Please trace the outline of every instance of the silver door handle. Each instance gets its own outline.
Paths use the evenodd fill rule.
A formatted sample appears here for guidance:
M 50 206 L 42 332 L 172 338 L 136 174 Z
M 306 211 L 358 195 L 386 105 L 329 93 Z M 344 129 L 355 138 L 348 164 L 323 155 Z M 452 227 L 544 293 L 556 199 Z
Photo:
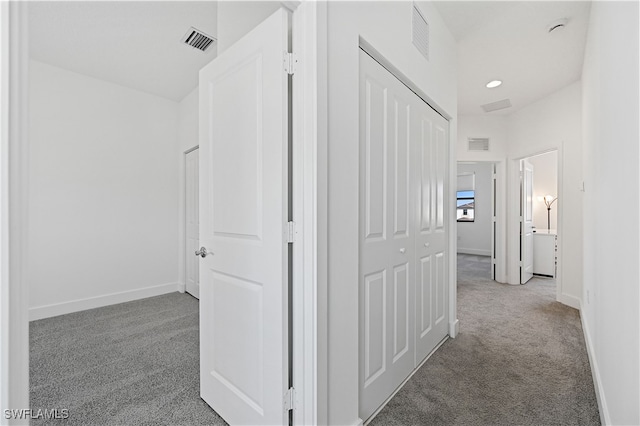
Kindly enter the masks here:
M 209 254 L 213 255 L 215 253 L 210 252 L 209 253 L 205 247 L 201 247 L 199 250 L 195 251 L 195 255 L 198 256 L 198 255 L 204 258 Z
M 400 253 L 404 254 L 406 250 L 404 249 L 406 248 L 400 248 Z

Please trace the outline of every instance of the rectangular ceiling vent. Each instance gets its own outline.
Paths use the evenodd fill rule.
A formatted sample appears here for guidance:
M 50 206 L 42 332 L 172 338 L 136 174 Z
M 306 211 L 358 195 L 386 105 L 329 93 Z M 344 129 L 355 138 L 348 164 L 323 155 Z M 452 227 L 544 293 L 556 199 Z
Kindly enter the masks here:
M 416 4 L 413 4 L 412 25 L 412 42 L 419 52 L 429 61 L 429 25 L 419 10 Z
M 192 26 L 182 39 L 183 43 L 191 47 L 199 50 L 204 52 L 211 46 L 215 43 L 216 39 L 193 27 Z
M 482 105 L 481 104 L 481 108 L 486 112 L 490 112 L 507 108 L 512 106 L 512 105 L 509 99 L 505 99 L 498 101 Z
M 468 150 L 471 151 L 489 151 L 489 139 L 487 138 L 468 138 Z

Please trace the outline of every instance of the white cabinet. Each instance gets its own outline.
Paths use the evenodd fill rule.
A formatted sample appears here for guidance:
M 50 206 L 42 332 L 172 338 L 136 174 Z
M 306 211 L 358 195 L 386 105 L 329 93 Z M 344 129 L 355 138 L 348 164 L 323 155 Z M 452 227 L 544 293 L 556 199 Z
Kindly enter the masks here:
M 534 234 L 533 265 L 533 273 L 537 275 L 549 276 L 555 278 L 556 272 L 556 259 L 557 237 L 556 230 L 538 230 Z

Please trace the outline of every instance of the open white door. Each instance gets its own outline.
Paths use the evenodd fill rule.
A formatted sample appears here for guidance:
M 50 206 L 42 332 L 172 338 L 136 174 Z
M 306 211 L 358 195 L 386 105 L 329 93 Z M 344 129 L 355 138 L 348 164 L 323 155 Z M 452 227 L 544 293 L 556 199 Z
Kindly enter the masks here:
M 520 283 L 523 284 L 533 277 L 533 183 L 533 165 L 525 159 L 521 161 L 521 199 L 522 203 L 521 212 L 521 264 Z
M 200 138 L 200 241 L 205 255 L 200 262 L 200 365 L 201 397 L 230 424 L 283 424 L 289 421 L 282 401 L 288 388 L 288 264 L 286 235 L 288 214 L 288 75 L 283 66 L 283 59 L 287 51 L 288 13 L 280 9 L 200 71 L 199 92 Z

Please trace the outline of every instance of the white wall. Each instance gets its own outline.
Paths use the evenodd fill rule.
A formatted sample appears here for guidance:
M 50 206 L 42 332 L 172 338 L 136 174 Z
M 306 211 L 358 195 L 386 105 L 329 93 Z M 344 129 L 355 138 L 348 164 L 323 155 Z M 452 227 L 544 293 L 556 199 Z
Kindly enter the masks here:
M 527 158 L 534 168 L 533 181 L 533 190 L 534 194 L 533 205 L 533 220 L 534 226 L 538 229 L 548 229 L 548 216 L 550 217 L 550 229 L 557 229 L 557 214 L 559 205 L 562 200 L 556 200 L 551 206 L 550 215 L 544 202 L 537 199 L 546 195 L 553 195 L 555 198 L 558 194 L 557 173 L 557 150 L 543 154 Z
M 217 51 L 218 55 L 246 34 L 261 22 L 272 14 L 282 6 L 281 2 L 277 1 L 219 1 L 217 12 Z
M 457 252 L 470 254 L 491 256 L 492 207 L 492 181 L 493 163 L 475 163 L 473 164 L 458 164 L 457 169 L 458 175 L 469 173 L 475 173 L 475 222 L 457 222 Z
M 508 198 L 511 200 L 508 205 L 509 228 L 508 247 L 513 247 L 509 251 L 516 254 L 519 243 L 518 217 L 519 207 L 518 159 L 553 150 L 558 150 L 558 160 L 561 165 L 562 175 L 558 176 L 558 197 L 562 203 L 559 207 L 558 226 L 558 300 L 578 309 L 582 295 L 582 252 L 583 248 L 582 207 L 582 149 L 581 86 L 579 81 L 510 115 L 508 121 L 509 153 L 509 165 Z M 509 281 L 516 284 L 519 269 L 516 259 L 510 259 Z
M 177 103 L 168 100 L 40 63 L 30 61 L 30 121 L 29 222 L 28 243 L 35 251 L 26 261 L 30 291 L 30 313 L 32 319 L 100 306 L 176 290 L 178 279 L 177 227 L 178 169 L 175 158 L 177 135 Z
M 359 103 L 359 36 L 364 39 L 454 118 L 451 122 L 451 140 L 456 141 L 456 43 L 432 4 L 420 1 L 419 6 L 430 25 L 431 51 L 430 61 L 425 60 L 411 43 L 412 2 L 328 2 L 328 157 L 328 312 L 328 394 L 329 424 L 349 425 L 358 423 L 358 259 L 358 225 Z M 455 165 L 452 165 L 453 176 L 455 180 Z M 318 306 L 321 312 L 326 307 Z
M 458 130 L 457 149 L 456 153 L 458 161 L 505 161 L 508 151 L 507 116 L 497 115 L 465 115 L 458 117 Z M 489 151 L 484 152 L 468 151 L 468 138 L 490 138 Z
M 640 424 L 640 323 L 639 260 L 640 256 L 638 215 L 640 186 L 638 169 L 639 159 L 639 50 L 639 7 L 637 2 L 593 2 L 583 72 L 583 109 L 585 190 L 584 197 L 584 292 L 582 308 L 583 323 L 595 378 L 603 421 L 607 424 Z

